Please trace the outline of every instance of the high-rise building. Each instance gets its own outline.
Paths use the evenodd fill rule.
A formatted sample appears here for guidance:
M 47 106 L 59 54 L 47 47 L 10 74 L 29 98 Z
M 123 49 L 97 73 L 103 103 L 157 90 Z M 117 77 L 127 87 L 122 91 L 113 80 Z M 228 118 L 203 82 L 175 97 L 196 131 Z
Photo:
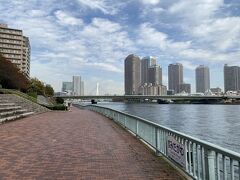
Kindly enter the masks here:
M 155 58 L 151 56 L 146 56 L 148 57 L 144 57 L 141 61 L 141 84 L 144 85 L 145 83 L 149 83 L 148 79 L 149 81 L 148 74 L 149 74 L 148 71 L 150 67 L 156 65 L 156 58 Z
M 170 90 L 174 90 L 174 93 L 179 93 L 180 91 L 180 84 L 183 84 L 183 68 L 182 64 L 178 63 L 174 64 L 169 64 L 168 69 L 168 89 Z
M 154 65 L 148 68 L 148 83 L 152 83 L 154 85 L 158 85 L 162 84 L 162 69 L 161 67 L 157 65 Z
M 185 93 L 189 93 L 190 95 L 191 91 L 191 84 L 185 83 L 181 84 L 180 83 L 179 90 L 180 88 L 180 93 L 185 92 Z
M 23 36 L 23 34 L 22 30 L 14 29 L 10 28 L 5 24 L 0 24 L 0 52 L 6 59 L 10 61 L 14 64 L 28 77 L 29 77 L 30 73 L 30 51 L 31 53 L 30 43 L 28 37 Z
M 131 95 L 138 94 L 138 91 L 141 84 L 141 77 L 140 79 L 141 74 L 140 71 L 141 61 L 139 57 L 133 54 L 129 55 L 128 55 L 125 60 L 125 94 L 127 95 Z
M 81 76 L 73 76 L 73 95 L 78 96 L 82 95 L 81 94 Z
M 71 82 L 62 82 L 62 92 L 67 92 L 71 91 L 72 93 L 73 89 L 73 83 Z
M 207 66 L 201 65 L 197 67 L 195 71 L 196 75 L 196 92 L 199 93 L 204 93 L 209 90 L 210 90 L 210 77 L 209 68 Z
M 228 66 L 226 63 L 224 66 L 224 88 L 225 92 L 230 91 L 239 91 L 240 89 L 240 67 L 238 66 Z

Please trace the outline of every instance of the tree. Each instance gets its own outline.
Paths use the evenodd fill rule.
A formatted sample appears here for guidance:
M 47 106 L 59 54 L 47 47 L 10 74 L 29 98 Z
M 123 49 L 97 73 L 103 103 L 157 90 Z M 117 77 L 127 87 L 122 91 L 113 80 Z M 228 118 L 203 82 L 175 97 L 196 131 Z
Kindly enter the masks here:
M 54 90 L 51 85 L 47 84 L 45 86 L 45 83 L 36 78 L 32 78 L 30 81 L 30 83 L 27 91 L 29 95 L 36 97 L 38 95 L 49 96 L 53 96 L 54 94 Z
M 29 84 L 29 80 L 28 79 L 20 70 L 16 65 L 12 63 L 0 54 L 0 84 L 1 84 L 3 88 L 16 89 L 23 91 L 26 91 Z
M 54 94 L 54 90 L 51 85 L 47 84 L 45 87 L 45 95 L 48 96 L 53 96 Z
M 27 91 L 29 93 L 36 93 L 38 95 L 45 95 L 45 87 L 44 83 L 37 79 L 38 78 L 33 78 L 30 80 L 30 84 Z

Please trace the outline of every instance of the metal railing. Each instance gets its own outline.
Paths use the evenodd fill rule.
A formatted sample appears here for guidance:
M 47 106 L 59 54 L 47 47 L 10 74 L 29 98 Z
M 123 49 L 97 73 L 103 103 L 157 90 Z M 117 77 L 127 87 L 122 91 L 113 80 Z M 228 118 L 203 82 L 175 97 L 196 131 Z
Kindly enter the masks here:
M 144 141 L 148 144 L 154 149 L 155 149 L 156 153 L 164 156 L 172 162 L 179 168 L 191 177 L 195 179 L 210 180 L 240 180 L 240 154 L 223 148 L 215 145 L 184 134 L 171 129 L 149 121 L 145 119 L 109 108 L 95 105 L 89 105 L 84 107 L 86 108 L 99 113 L 113 120 L 121 125 L 133 133 Z M 81 105 L 77 105 L 78 107 Z

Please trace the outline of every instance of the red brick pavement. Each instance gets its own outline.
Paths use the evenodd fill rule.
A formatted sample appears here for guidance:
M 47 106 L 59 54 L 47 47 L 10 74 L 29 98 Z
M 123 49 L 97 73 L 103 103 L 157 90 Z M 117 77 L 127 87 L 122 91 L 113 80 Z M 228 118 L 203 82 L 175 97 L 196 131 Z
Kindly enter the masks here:
M 152 153 L 138 140 L 123 129 L 110 120 L 94 112 L 72 108 L 72 112 L 50 112 L 30 117 L 16 121 L 0 125 L 0 179 L 84 179 L 88 180 L 97 179 L 181 179 L 183 178 L 163 160 Z

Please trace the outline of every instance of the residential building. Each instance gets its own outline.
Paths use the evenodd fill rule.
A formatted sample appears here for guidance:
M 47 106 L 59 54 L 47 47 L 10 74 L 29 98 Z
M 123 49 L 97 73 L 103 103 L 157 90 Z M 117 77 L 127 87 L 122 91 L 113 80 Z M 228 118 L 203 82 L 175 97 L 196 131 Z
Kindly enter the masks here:
M 144 83 L 151 83 L 147 80 L 149 80 L 148 76 L 149 72 L 148 71 L 150 67 L 156 65 L 156 58 L 155 58 L 151 56 L 147 56 L 147 57 L 142 58 L 141 63 L 141 85 L 144 85 Z
M 131 95 L 138 94 L 139 88 L 141 84 L 141 75 L 140 71 L 141 61 L 139 57 L 133 54 L 127 56 L 125 60 L 125 94 L 127 95 Z
M 22 30 L 14 29 L 10 28 L 5 24 L 0 24 L 0 52 L 6 59 L 10 61 L 14 64 L 28 77 L 29 77 L 30 73 L 30 55 L 31 51 L 29 39 L 28 37 L 24 36 Z
M 240 67 L 238 66 L 228 66 L 226 63 L 224 66 L 224 88 L 225 92 L 230 91 L 239 91 L 240 89 Z
M 144 95 L 166 95 L 167 93 L 167 87 L 163 85 L 159 84 L 158 85 L 154 85 L 151 83 L 147 84 L 146 82 L 145 84 L 140 86 L 139 89 L 139 94 Z
M 154 65 L 148 68 L 148 83 L 152 83 L 153 85 L 157 85 L 162 84 L 162 69 L 161 67 L 157 65 Z
M 180 84 L 183 84 L 183 68 L 182 64 L 178 63 L 174 64 L 169 64 L 168 69 L 168 89 L 170 90 L 174 90 L 174 93 L 180 93 Z
M 191 92 L 191 84 L 185 83 L 181 84 L 180 83 L 179 90 L 180 88 L 180 93 L 184 93 L 182 92 L 190 94 Z
M 209 68 L 207 66 L 201 65 L 197 67 L 195 71 L 196 83 L 196 92 L 199 93 L 204 93 L 209 90 L 210 90 L 210 77 Z

